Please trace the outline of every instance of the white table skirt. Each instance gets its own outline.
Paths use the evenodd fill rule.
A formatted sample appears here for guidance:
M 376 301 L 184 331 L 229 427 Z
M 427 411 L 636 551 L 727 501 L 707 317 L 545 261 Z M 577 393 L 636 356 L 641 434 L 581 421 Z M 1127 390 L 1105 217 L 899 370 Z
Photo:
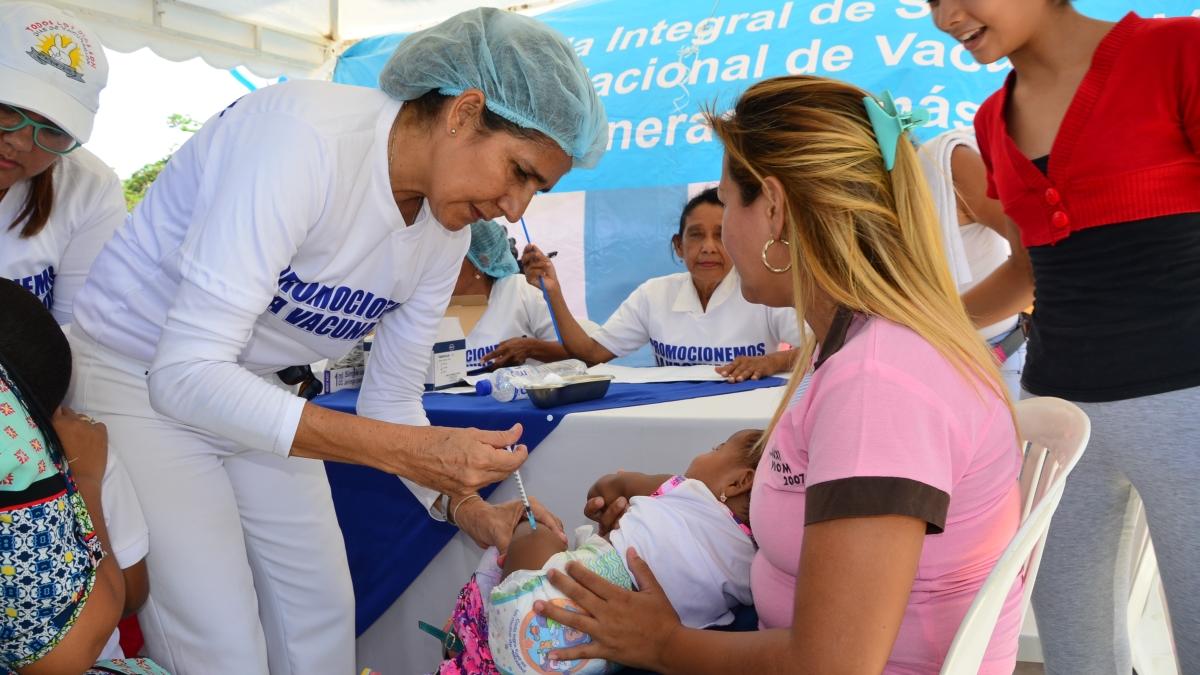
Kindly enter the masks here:
M 695 455 L 708 450 L 741 428 L 764 428 L 769 422 L 785 390 L 784 386 L 721 396 L 574 414 L 567 417 L 537 448 L 521 470 L 527 490 L 562 519 L 568 533 L 585 522 L 582 511 L 587 491 L 597 477 L 620 469 L 650 473 L 682 473 Z M 386 675 L 411 675 L 433 671 L 439 661 L 440 647 L 436 640 L 416 628 L 419 619 L 441 627 L 451 612 L 458 592 L 477 565 L 482 552 L 461 532 L 438 554 L 396 602 L 357 641 L 358 672 L 368 667 Z M 509 478 L 493 494 L 490 501 L 497 503 L 517 498 L 516 482 Z

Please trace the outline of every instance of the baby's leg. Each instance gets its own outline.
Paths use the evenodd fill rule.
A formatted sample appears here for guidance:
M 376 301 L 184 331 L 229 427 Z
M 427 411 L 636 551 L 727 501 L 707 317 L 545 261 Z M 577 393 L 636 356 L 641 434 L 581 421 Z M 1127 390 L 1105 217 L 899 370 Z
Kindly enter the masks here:
M 515 529 L 502 568 L 502 578 L 506 578 L 513 572 L 520 570 L 538 570 L 554 555 L 566 550 L 566 546 L 550 527 L 543 526 L 533 530 L 526 521 L 522 521 Z

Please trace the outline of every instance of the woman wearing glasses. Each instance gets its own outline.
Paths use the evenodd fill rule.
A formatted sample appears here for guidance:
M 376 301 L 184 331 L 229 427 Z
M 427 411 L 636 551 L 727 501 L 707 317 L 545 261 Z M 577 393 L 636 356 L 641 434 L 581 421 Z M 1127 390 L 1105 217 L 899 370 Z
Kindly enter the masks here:
M 127 214 L 121 186 L 114 172 L 80 145 L 89 138 L 109 69 L 98 41 L 73 17 L 43 5 L 31 3 L 6 3 L 0 12 L 0 273 L 37 295 L 62 326 L 72 322 L 74 296 L 82 286 L 93 260 Z

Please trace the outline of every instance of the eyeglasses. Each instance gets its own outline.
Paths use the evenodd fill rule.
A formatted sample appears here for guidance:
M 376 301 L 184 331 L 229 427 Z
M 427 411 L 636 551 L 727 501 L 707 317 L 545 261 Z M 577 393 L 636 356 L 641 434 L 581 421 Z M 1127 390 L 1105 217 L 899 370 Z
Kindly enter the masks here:
M 65 155 L 80 147 L 80 143 L 72 136 L 57 126 L 38 122 L 32 119 L 22 110 L 6 104 L 0 104 L 0 131 L 11 133 L 18 131 L 28 126 L 33 126 L 33 141 L 39 148 L 56 155 Z

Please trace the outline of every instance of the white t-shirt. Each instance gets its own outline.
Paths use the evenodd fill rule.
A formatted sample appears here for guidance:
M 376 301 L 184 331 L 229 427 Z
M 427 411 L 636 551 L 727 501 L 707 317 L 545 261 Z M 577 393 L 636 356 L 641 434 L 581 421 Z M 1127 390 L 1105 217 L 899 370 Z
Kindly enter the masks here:
M 259 377 L 288 366 L 341 357 L 378 323 L 371 359 L 358 402 L 359 415 L 405 424 L 427 424 L 421 401 L 425 373 L 437 327 L 447 305 L 469 243 L 469 230 L 451 233 L 433 218 L 426 203 L 414 223 L 406 226 L 391 192 L 388 165 L 389 131 L 401 104 L 377 90 L 317 81 L 294 81 L 250 93 L 208 121 L 173 157 L 143 201 L 98 258 L 77 303 L 76 324 L 93 339 L 122 354 L 147 363 L 150 400 L 156 410 L 191 426 L 212 430 L 248 448 L 288 455 L 305 401 Z M 421 488 L 417 495 L 428 506 L 437 495 Z
M 620 517 L 619 526 L 610 533 L 609 539 L 622 561 L 626 561 L 628 548 L 632 546 L 651 568 L 684 625 L 694 628 L 728 624 L 733 619 L 731 607 L 751 604 L 750 575 L 756 547 L 748 533 L 742 530 L 729 511 L 701 481 L 687 479 L 656 496 L 631 498 L 628 510 Z
M 960 226 L 960 230 L 971 276 L 971 281 L 958 284 L 959 293 L 963 294 L 987 277 L 1011 256 L 1011 246 L 1007 240 L 989 227 L 980 223 L 974 222 Z M 978 330 L 981 335 L 986 341 L 1006 334 L 1016 326 L 1017 316 L 1012 316 Z
M 748 303 L 741 294 L 740 279 L 735 271 L 730 271 L 711 296 L 706 309 L 702 307 L 690 274 L 685 272 L 650 279 L 637 288 L 621 305 L 593 337 L 599 343 L 618 357 L 631 353 L 650 342 L 657 366 L 709 364 L 724 365 L 739 356 L 759 356 L 775 352 L 782 341 L 794 346 L 800 344 L 801 336 L 794 309 L 769 307 Z
M 114 171 L 83 147 L 58 160 L 53 167 L 54 202 L 49 220 L 39 234 L 23 239 L 20 234 L 24 221 L 10 228 L 25 205 L 30 185 L 28 180 L 14 184 L 0 201 L 0 277 L 9 278 L 36 294 L 60 325 L 71 324 L 74 299 L 85 280 L 95 257 L 127 216 L 121 184 Z
M 550 315 L 541 292 L 529 284 L 523 275 L 514 274 L 495 281 L 489 294 L 487 308 L 466 339 L 467 347 L 466 356 L 468 370 L 479 368 L 482 364 L 482 357 L 494 350 L 501 341 L 517 337 L 530 337 L 542 340 L 557 340 Z

